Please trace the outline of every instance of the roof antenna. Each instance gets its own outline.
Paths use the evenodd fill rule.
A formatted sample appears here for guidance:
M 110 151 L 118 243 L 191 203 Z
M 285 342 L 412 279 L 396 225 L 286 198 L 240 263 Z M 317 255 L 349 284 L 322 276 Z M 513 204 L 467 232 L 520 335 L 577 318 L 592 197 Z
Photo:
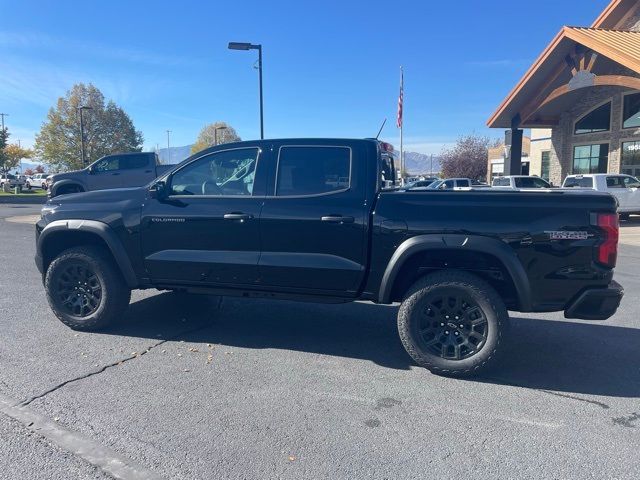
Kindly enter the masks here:
M 387 120 L 387 118 L 385 118 L 379 130 L 377 135 L 376 135 L 375 139 L 378 140 L 378 138 L 382 131 Z

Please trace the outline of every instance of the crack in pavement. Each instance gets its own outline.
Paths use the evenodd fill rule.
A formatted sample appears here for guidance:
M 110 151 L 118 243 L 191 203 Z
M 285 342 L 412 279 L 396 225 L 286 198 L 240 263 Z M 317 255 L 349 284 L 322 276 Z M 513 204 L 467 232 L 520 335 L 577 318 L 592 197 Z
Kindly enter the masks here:
M 587 403 L 595 405 L 600 407 L 604 409 L 610 409 L 609 405 L 603 402 L 587 399 L 572 395 L 553 391 L 540 388 L 536 388 L 519 385 L 502 379 L 498 377 L 487 377 L 487 379 L 499 382 L 503 385 L 511 386 L 513 387 L 529 389 L 552 395 L 564 398 L 570 399 Z
M 628 416 L 625 416 L 612 418 L 613 423 L 617 425 L 629 428 L 636 428 L 635 422 L 640 420 L 640 413 L 633 413 Z
M 103 366 L 97 370 L 92 371 L 83 375 L 66 380 L 56 385 L 44 392 L 33 396 L 17 404 L 19 406 L 27 406 L 36 400 L 40 399 L 60 389 L 69 384 L 83 380 L 102 373 L 111 368 L 125 363 L 143 356 L 159 346 L 185 335 L 209 328 L 212 325 L 209 323 L 192 329 L 181 331 L 170 337 L 153 344 L 140 353 L 137 353 Z
M 548 390 L 540 389 L 535 389 L 541 392 L 556 396 L 575 400 L 591 404 L 596 405 L 604 409 L 609 409 L 610 407 L 606 403 L 594 400 L 587 399 L 567 394 L 565 394 Z

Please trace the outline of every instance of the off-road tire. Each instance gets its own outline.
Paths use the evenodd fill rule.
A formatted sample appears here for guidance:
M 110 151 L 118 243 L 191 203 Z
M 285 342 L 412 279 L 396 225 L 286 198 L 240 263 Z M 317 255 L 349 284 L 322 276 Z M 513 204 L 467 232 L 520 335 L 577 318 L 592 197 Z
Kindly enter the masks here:
M 45 277 L 45 289 L 48 301 L 55 315 L 66 325 L 75 330 L 86 331 L 97 330 L 105 327 L 120 318 L 130 302 L 131 291 L 127 286 L 125 281 L 110 255 L 103 248 L 92 246 L 79 246 L 64 251 L 53 260 L 47 270 Z M 89 271 L 95 276 L 94 282 L 100 285 L 100 297 L 95 310 L 85 315 L 75 315 L 65 307 L 62 296 L 58 294 L 61 277 L 69 268 L 77 265 Z
M 400 337 L 405 349 L 418 365 L 425 367 L 435 374 L 446 376 L 464 377 L 476 375 L 490 367 L 499 353 L 509 326 L 508 312 L 503 301 L 497 292 L 487 282 L 475 275 L 460 271 L 446 270 L 427 275 L 416 282 L 408 291 L 400 307 L 398 315 L 398 328 Z M 447 358 L 442 355 L 437 355 L 432 351 L 447 343 L 437 341 L 436 345 L 428 345 L 437 338 L 447 338 L 447 342 L 457 330 L 460 336 L 470 333 L 470 329 L 480 328 L 474 326 L 457 329 L 459 325 L 467 322 L 451 320 L 457 324 L 455 330 L 448 327 L 439 327 L 443 324 L 450 325 L 444 317 L 446 308 L 439 311 L 435 317 L 429 317 L 436 308 L 429 302 L 434 298 L 438 298 L 441 292 L 460 292 L 460 298 L 466 297 L 476 305 L 472 308 L 481 310 L 486 326 L 484 341 L 479 343 L 478 350 L 465 358 L 455 359 Z M 426 341 L 421 332 L 427 331 L 430 335 L 437 328 L 443 328 L 440 337 L 435 334 Z M 462 319 L 472 315 L 463 312 Z M 452 342 L 460 341 L 455 337 Z M 475 338 L 475 332 L 469 336 Z

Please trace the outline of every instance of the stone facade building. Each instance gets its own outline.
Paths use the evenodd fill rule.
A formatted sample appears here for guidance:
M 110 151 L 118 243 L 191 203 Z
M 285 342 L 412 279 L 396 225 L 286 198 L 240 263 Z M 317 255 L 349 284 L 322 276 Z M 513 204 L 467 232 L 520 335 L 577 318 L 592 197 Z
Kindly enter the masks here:
M 522 138 L 522 129 L 531 129 L 531 141 L 529 174 L 538 175 L 559 186 L 568 173 L 624 173 L 636 176 L 640 175 L 640 0 L 613 0 L 590 28 L 564 27 L 545 50 L 488 121 L 490 127 L 509 128 L 514 138 Z M 521 172 L 520 161 L 517 154 L 505 159 L 504 174 L 516 174 Z

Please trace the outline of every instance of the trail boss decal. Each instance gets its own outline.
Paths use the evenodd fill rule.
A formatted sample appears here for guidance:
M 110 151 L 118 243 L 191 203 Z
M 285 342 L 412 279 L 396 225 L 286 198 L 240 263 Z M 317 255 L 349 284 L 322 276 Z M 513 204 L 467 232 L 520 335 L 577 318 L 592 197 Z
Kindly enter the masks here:
M 551 240 L 586 240 L 589 236 L 588 232 L 584 231 L 545 231 L 546 234 L 548 234 Z

